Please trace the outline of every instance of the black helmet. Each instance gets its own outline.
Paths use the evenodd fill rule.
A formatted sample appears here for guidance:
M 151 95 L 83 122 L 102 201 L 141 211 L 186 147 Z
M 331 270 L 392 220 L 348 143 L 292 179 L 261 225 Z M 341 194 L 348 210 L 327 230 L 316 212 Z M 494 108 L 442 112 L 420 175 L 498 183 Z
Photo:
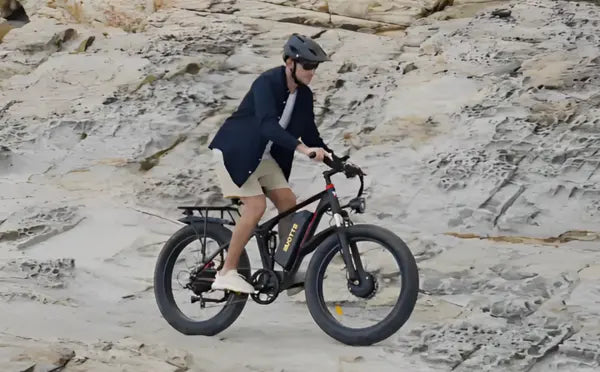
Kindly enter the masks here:
M 284 46 L 284 60 L 288 57 L 292 58 L 293 60 L 320 63 L 330 60 L 324 50 L 312 39 L 306 36 L 293 33 Z

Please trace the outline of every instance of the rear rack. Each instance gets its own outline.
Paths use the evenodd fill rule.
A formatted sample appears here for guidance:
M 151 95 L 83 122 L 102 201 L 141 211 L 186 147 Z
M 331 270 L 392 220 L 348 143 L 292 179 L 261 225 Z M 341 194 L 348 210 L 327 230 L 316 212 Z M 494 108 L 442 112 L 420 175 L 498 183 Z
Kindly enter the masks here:
M 232 206 L 210 206 L 206 205 L 192 206 L 179 206 L 176 208 L 183 210 L 183 214 L 187 216 L 193 216 L 196 210 L 200 216 L 204 218 L 209 218 L 209 212 L 220 212 L 220 217 L 223 221 L 227 214 L 231 220 L 231 224 L 235 224 L 236 221 L 241 215 L 237 205 L 240 205 L 240 203 L 234 201 Z M 234 213 L 237 214 L 238 218 L 234 217 Z

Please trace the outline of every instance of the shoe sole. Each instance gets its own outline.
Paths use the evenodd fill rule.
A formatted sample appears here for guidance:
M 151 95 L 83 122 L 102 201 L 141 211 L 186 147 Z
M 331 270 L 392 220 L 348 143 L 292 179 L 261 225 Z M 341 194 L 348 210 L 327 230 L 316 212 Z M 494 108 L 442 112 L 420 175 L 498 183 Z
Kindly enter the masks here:
M 241 290 L 237 288 L 229 288 L 218 286 L 211 286 L 211 289 L 216 290 L 230 291 L 238 293 L 251 294 L 255 292 L 254 288 L 251 292 L 244 291 L 246 290 Z

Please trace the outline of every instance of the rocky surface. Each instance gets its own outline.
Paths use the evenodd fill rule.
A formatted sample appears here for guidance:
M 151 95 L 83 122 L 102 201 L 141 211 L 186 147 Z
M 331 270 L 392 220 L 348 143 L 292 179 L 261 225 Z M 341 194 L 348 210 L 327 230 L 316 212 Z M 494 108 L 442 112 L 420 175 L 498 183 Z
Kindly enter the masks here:
M 17 248 L 23 249 L 71 229 L 75 227 L 85 217 L 78 216 L 78 206 L 68 206 L 49 208 L 49 209 L 31 206 L 14 213 L 3 220 L 0 229 L 0 242 L 9 242 Z
M 600 7 L 589 1 L 249 1 L 62 1 L 0 1 L 0 86 L 0 314 L 0 364 L 4 370 L 197 370 L 304 370 L 313 365 L 322 370 L 360 371 L 373 366 L 378 370 L 459 371 L 592 371 L 600 368 L 598 317 L 600 313 L 600 188 L 599 53 Z M 376 223 L 396 231 L 412 249 L 420 268 L 421 294 L 411 319 L 398 334 L 371 348 L 349 348 L 334 342 L 315 326 L 306 308 L 303 293 L 289 298 L 284 294 L 268 308 L 251 303 L 232 327 L 216 337 L 186 337 L 178 334 L 160 317 L 153 297 L 152 272 L 160 247 L 179 226 L 177 204 L 224 203 L 212 172 L 213 160 L 206 145 L 224 118 L 234 110 L 258 72 L 281 63 L 280 47 L 292 31 L 315 36 L 334 60 L 319 67 L 313 86 L 317 119 L 322 136 L 336 152 L 349 155 L 366 170 L 367 214 L 355 216 L 357 222 Z M 290 180 L 301 200 L 322 188 L 321 168 L 298 157 Z M 355 192 L 356 181 L 334 180 L 343 200 Z M 259 264 L 255 248 L 248 248 L 254 267 Z
M 170 372 L 205 369 L 195 369 L 194 359 L 190 354 L 182 350 L 169 349 L 156 345 L 145 344 L 129 337 L 122 338 L 114 342 L 104 341 L 88 344 L 73 340 L 62 340 L 60 346 L 45 341 L 11 335 L 3 333 L 3 341 L 10 342 L 10 346 L 3 348 L 2 353 L 9 362 L 3 366 L 16 371 L 57 371 L 61 370 L 76 371 L 86 371 L 90 370 L 105 371 L 114 370 L 115 366 L 123 370 L 152 370 Z M 36 343 L 35 347 L 30 347 L 32 340 Z

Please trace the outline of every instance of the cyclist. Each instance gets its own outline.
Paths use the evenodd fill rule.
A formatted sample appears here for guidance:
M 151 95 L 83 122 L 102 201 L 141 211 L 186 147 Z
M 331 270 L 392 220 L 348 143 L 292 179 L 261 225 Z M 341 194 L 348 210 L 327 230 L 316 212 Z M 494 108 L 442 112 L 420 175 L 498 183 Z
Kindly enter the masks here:
M 303 35 L 293 34 L 284 45 L 283 54 L 284 65 L 272 68 L 259 75 L 254 81 L 237 109 L 222 125 L 209 145 L 217 160 L 216 172 L 224 198 L 239 198 L 243 204 L 240 220 L 235 225 L 223 268 L 216 276 L 211 289 L 228 290 L 244 293 L 254 293 L 254 288 L 237 270 L 239 258 L 254 229 L 266 210 L 266 196 L 272 201 L 280 213 L 296 205 L 296 197 L 288 183 L 295 151 L 308 156 L 312 152 L 316 153 L 315 162 L 322 162 L 325 157 L 332 158 L 333 152 L 323 141 L 315 124 L 313 106 L 313 96 L 309 85 L 319 64 L 330 60 L 322 48 L 312 39 Z M 290 215 L 279 223 L 280 237 L 282 229 L 289 221 Z

